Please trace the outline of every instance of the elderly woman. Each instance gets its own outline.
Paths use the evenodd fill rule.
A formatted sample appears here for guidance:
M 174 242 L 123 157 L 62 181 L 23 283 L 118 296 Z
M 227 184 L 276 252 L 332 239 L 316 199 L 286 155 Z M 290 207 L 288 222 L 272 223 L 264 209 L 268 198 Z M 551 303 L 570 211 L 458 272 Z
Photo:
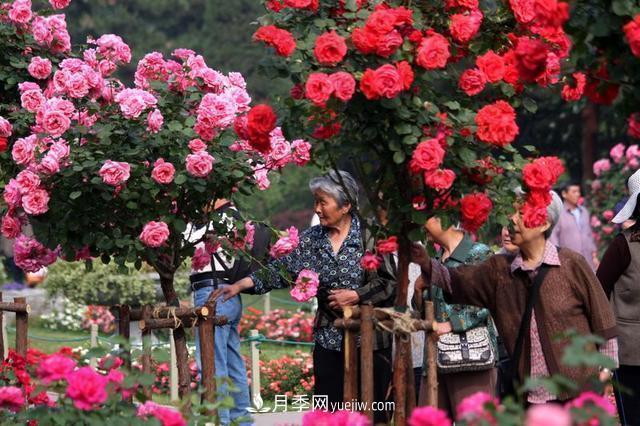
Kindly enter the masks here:
M 640 341 L 640 204 L 637 199 L 640 192 L 640 171 L 636 171 L 628 180 L 629 198 L 612 220 L 615 224 L 628 224 L 614 239 L 607 249 L 597 272 L 598 277 L 606 294 L 610 299 L 616 316 L 619 332 L 618 338 L 620 347 L 619 357 L 620 363 L 619 369 L 615 372 L 615 379 L 622 386 L 623 390 L 616 389 L 616 400 L 620 420 L 623 425 L 640 425 L 640 353 L 637 348 Z M 624 389 L 630 390 L 627 394 Z
M 447 302 L 488 308 L 505 343 L 513 364 L 512 375 L 517 383 L 522 383 L 525 377 L 541 378 L 556 374 L 560 374 L 577 382 L 583 388 L 595 371 L 563 365 L 561 359 L 569 340 L 561 335 L 571 328 L 582 334 L 597 334 L 606 340 L 599 350 L 617 361 L 616 323 L 605 294 L 587 261 L 579 254 L 567 249 L 557 249 L 548 239 L 562 209 L 562 203 L 556 193 L 552 192 L 552 201 L 547 210 L 547 222 L 541 226 L 529 229 L 524 225 L 519 206 L 511 218 L 511 241 L 519 249 L 517 253 L 495 255 L 478 265 L 447 268 L 438 261 L 430 259 L 422 247 L 415 245 L 412 253 L 415 262 L 421 265 L 426 283 L 442 288 Z M 527 402 L 533 404 L 566 400 L 574 395 L 565 392 L 555 395 L 542 387 L 531 390 L 526 396 Z M 602 381 L 608 374 L 603 371 L 600 375 Z
M 258 294 L 263 294 L 273 289 L 289 287 L 289 283 L 282 275 L 283 268 L 294 279 L 302 269 L 309 269 L 318 273 L 320 282 L 317 296 L 319 305 L 314 324 L 315 349 L 313 353 L 315 388 L 315 395 L 327 395 L 330 403 L 343 402 L 344 357 L 342 352 L 343 344 L 343 332 L 332 325 L 334 320 L 339 317 L 343 306 L 369 302 L 377 306 L 392 306 L 394 297 L 395 281 L 393 276 L 382 268 L 376 274 L 368 273 L 359 265 L 364 249 L 360 221 L 354 213 L 358 192 L 357 184 L 349 173 L 340 170 L 339 175 L 334 172 L 311 180 L 309 186 L 315 200 L 314 209 L 320 221 L 319 225 L 313 226 L 301 233 L 299 246 L 289 255 L 272 261 L 267 267 L 221 290 L 227 299 L 242 291 L 251 290 Z M 374 359 L 376 401 L 385 401 L 387 389 L 391 378 L 391 334 L 377 332 Z M 385 264 L 391 261 L 387 256 Z

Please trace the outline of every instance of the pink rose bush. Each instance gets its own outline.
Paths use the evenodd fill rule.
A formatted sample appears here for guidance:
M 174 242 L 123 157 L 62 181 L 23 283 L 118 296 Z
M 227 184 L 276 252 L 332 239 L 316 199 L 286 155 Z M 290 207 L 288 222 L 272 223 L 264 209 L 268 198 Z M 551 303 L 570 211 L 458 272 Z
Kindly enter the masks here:
M 276 259 L 285 256 L 289 254 L 296 249 L 299 243 L 298 230 L 294 227 L 290 227 L 287 231 L 287 235 L 280 237 L 276 243 L 272 245 L 269 253 L 272 258 Z
M 139 237 L 139 238 L 146 246 L 156 248 L 162 246 L 166 242 L 170 235 L 170 231 L 168 226 L 165 222 L 157 221 L 151 221 L 145 225 Z

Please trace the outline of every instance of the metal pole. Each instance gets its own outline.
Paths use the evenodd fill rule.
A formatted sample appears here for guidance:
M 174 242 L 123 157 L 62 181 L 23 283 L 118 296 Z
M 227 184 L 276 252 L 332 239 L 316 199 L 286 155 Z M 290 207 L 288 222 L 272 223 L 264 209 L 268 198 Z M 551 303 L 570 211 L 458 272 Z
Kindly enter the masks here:
M 97 348 L 98 346 L 98 325 L 94 323 L 92 323 L 90 329 L 90 344 L 92 349 Z M 91 367 L 96 368 L 97 364 L 97 361 L 95 357 L 91 357 L 90 359 L 90 363 L 89 363 Z
M 252 340 L 250 343 L 251 369 L 251 395 L 253 406 L 259 411 L 263 405 L 263 400 L 261 396 L 260 370 L 259 359 L 260 355 L 259 342 Z M 250 336 L 252 339 L 259 336 L 258 330 L 250 330 Z

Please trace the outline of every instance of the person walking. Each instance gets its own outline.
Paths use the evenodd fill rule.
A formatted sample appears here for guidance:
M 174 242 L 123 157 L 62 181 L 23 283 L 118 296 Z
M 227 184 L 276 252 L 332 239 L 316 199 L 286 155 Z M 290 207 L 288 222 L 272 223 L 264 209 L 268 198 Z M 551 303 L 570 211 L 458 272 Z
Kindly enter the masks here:
M 640 204 L 637 199 L 640 192 L 640 170 L 634 173 L 628 180 L 629 197 L 623 207 L 611 221 L 616 224 L 623 224 L 629 221 L 634 221 L 633 225 L 625 229 L 615 237 L 605 252 L 597 274 L 599 280 L 613 307 L 618 328 L 619 356 L 620 366 L 614 373 L 614 379 L 623 389 L 616 387 L 615 393 L 620 422 L 624 425 L 640 426 L 640 353 L 637 349 L 640 342 Z
M 584 206 L 580 205 L 581 193 L 580 184 L 576 182 L 569 182 L 562 187 L 561 194 L 563 201 L 563 208 L 557 223 L 554 228 L 550 238 L 550 242 L 559 247 L 568 248 L 583 255 L 587 262 L 595 272 L 599 263 L 597 250 L 590 222 L 590 214 Z

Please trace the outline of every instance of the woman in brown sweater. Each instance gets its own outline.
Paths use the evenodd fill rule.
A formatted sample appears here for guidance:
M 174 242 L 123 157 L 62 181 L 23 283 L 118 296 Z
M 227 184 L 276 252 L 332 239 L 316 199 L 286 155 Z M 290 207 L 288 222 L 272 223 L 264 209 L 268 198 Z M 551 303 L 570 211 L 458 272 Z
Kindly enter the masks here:
M 517 365 L 516 376 L 522 382 L 525 377 L 542 378 L 557 374 L 561 374 L 583 386 L 597 371 L 563 365 L 561 361 L 564 349 L 569 342 L 567 338 L 555 338 L 571 328 L 582 334 L 598 334 L 607 341 L 598 350 L 617 361 L 616 322 L 605 295 L 591 268 L 581 255 L 568 249 L 559 250 L 547 240 L 560 214 L 562 203 L 556 193 L 552 192 L 553 200 L 547 210 L 547 224 L 536 228 L 525 228 L 518 208 L 511 218 L 510 234 L 512 242 L 520 249 L 517 254 L 501 254 L 493 256 L 481 264 L 449 269 L 429 257 L 420 245 L 413 246 L 413 261 L 422 267 L 426 284 L 443 288 L 448 303 L 471 305 L 488 308 L 512 360 Z M 532 404 L 566 400 L 574 395 L 565 391 L 556 396 L 543 388 L 536 388 L 527 393 L 527 402 Z M 539 272 L 542 279 L 537 299 L 528 320 L 523 321 L 530 290 Z M 522 322 L 524 325 L 520 345 L 516 345 Z M 604 371 L 600 376 L 602 381 L 610 373 Z

